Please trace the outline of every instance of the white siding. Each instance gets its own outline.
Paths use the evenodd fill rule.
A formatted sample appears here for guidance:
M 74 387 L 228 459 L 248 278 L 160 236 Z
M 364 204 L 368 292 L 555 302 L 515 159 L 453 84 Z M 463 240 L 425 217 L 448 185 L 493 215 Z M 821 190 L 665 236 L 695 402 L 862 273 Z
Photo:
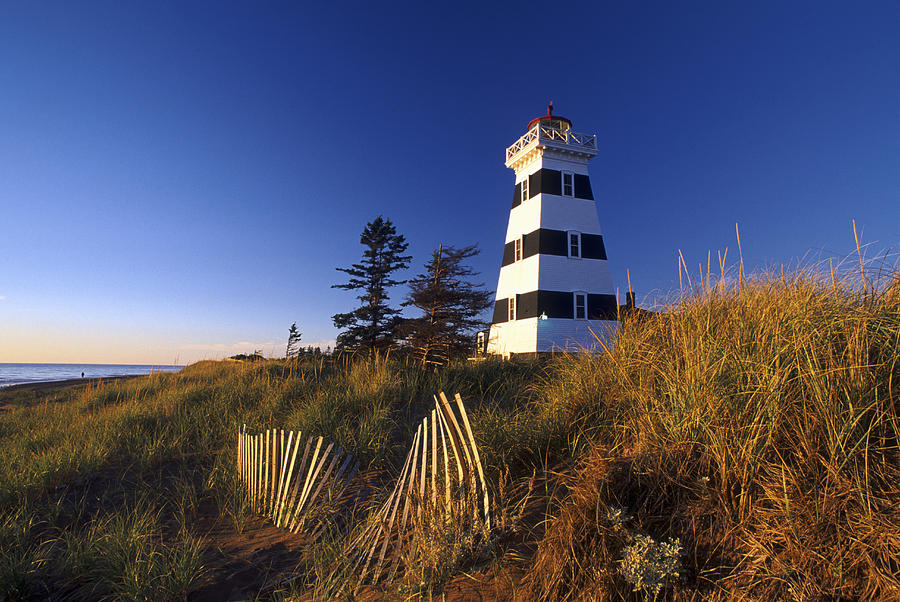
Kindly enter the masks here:
M 602 234 L 595 201 L 576 198 L 542 194 L 541 197 L 546 196 L 546 201 L 542 203 L 543 207 L 539 222 L 542 228 L 562 230 L 575 230 L 586 233 Z
M 511 321 L 491 326 L 487 350 L 489 354 L 507 355 L 511 353 L 526 353 L 535 351 L 537 343 L 537 317 L 528 319 Z
M 537 328 L 537 341 L 536 350 L 541 352 L 560 351 L 602 351 L 603 347 L 600 341 L 608 345 L 617 331 L 617 323 L 613 321 L 590 320 L 548 319 L 539 321 Z
M 501 268 L 497 288 L 496 299 L 509 298 L 512 294 L 528 292 L 539 289 L 539 259 L 543 256 L 535 255 Z
M 539 255 L 532 258 L 540 258 L 539 274 L 537 286 L 528 290 L 583 291 L 596 294 L 615 294 L 609 267 L 607 261 L 594 259 L 580 259 L 550 255 Z M 501 281 L 504 274 L 501 269 Z
M 538 195 L 530 199 L 511 209 L 510 214 L 505 242 L 510 242 L 522 235 L 533 231 L 541 227 L 542 204 L 541 199 L 542 195 Z

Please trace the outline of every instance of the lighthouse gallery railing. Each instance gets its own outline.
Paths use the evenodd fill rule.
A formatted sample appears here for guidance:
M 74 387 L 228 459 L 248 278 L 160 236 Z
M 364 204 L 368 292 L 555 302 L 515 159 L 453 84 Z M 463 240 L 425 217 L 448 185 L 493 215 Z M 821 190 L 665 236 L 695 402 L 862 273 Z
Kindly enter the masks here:
M 558 142 L 595 151 L 597 150 L 596 135 L 592 135 L 577 133 L 570 130 L 562 130 L 538 124 L 537 124 L 506 150 L 507 161 L 532 143 L 544 141 Z

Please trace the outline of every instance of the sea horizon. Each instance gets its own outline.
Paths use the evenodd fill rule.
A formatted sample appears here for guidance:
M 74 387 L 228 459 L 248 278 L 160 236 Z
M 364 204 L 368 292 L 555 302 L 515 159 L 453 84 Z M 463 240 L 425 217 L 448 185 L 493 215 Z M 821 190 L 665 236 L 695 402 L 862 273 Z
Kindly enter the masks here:
M 83 378 L 87 379 L 120 376 L 145 375 L 157 372 L 176 372 L 182 369 L 184 365 L 168 364 L 123 364 L 101 363 L 24 363 L 0 363 L 0 389 L 14 385 L 62 381 Z

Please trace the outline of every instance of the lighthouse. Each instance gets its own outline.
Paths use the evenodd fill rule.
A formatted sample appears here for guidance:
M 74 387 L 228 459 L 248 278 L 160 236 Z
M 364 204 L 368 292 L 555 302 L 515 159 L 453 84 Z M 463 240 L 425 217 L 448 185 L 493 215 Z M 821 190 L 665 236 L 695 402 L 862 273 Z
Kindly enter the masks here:
M 547 114 L 529 122 L 526 133 L 506 149 L 506 166 L 515 171 L 515 183 L 491 326 L 486 340 L 482 340 L 486 353 L 506 356 L 563 351 L 589 351 L 599 348 L 599 340 L 607 340 L 617 325 L 617 304 L 587 164 L 597 153 L 596 135 L 576 133 L 569 119 L 554 115 L 551 102 Z

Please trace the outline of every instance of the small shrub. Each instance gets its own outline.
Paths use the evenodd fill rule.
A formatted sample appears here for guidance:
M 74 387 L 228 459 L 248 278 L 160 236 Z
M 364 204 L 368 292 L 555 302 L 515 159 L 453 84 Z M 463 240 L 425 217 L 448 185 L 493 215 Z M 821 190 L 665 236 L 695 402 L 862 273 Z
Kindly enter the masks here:
M 679 539 L 670 539 L 665 542 L 659 542 L 646 535 L 634 534 L 632 543 L 624 549 L 620 567 L 620 572 L 627 582 L 633 586 L 634 590 L 652 595 L 654 601 L 666 583 L 671 578 L 678 578 L 681 566 L 680 559 L 683 551 Z

